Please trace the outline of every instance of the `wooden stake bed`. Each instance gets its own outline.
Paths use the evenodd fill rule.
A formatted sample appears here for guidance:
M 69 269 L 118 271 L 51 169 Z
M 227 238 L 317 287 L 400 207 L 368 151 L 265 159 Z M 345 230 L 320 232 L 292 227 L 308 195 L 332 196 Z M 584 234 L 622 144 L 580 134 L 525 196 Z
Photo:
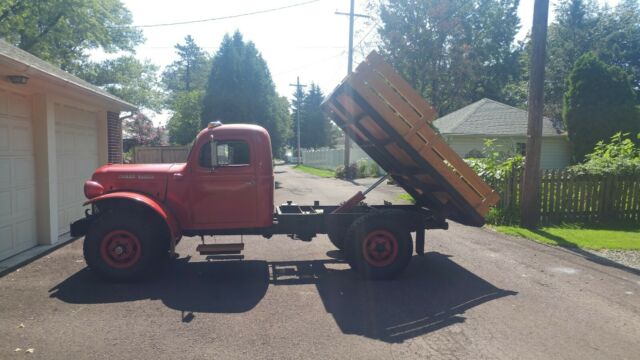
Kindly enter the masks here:
M 323 101 L 322 108 L 367 154 L 392 176 L 396 182 L 415 198 L 418 205 L 426 206 L 444 217 L 467 225 L 482 226 L 489 208 L 498 202 L 499 196 L 452 150 L 432 127 L 432 121 L 438 116 L 433 108 L 374 51 Z

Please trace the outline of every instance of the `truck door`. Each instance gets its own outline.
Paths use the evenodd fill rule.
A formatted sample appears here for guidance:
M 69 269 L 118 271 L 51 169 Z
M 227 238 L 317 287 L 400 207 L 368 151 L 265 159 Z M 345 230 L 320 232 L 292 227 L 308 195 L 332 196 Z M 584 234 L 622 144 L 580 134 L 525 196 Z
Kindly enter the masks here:
M 255 226 L 257 217 L 257 190 L 255 168 L 252 163 L 253 156 L 249 142 L 242 140 L 222 140 L 206 142 L 199 149 L 197 166 L 194 166 L 194 179 L 192 188 L 189 192 L 192 206 L 191 213 L 193 224 L 200 228 L 230 228 L 251 227 Z

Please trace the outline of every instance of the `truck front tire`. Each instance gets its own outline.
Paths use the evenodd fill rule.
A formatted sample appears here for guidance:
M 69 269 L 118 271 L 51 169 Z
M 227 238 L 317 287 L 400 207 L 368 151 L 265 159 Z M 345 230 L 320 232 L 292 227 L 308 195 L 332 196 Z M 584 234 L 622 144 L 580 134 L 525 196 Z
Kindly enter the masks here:
M 127 281 L 141 279 L 153 273 L 161 264 L 163 259 L 168 258 L 168 244 L 162 231 L 140 213 L 118 212 L 113 211 L 103 214 L 92 224 L 84 240 L 83 251 L 87 265 L 101 278 L 111 281 Z
M 381 211 L 365 215 L 358 219 L 350 226 L 345 243 L 346 258 L 354 270 L 365 279 L 380 280 L 392 279 L 401 273 L 409 264 L 412 254 L 413 243 L 410 232 L 405 229 L 397 211 Z

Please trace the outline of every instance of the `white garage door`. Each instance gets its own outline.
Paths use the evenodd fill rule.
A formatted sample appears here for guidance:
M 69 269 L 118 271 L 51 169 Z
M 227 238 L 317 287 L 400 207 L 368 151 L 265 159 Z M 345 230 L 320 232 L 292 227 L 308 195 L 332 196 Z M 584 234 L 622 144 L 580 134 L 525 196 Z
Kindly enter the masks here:
M 0 260 L 37 245 L 36 228 L 35 185 L 35 172 L 32 127 L 29 99 L 22 96 L 4 91 L 0 91 Z
M 82 204 L 86 199 L 83 192 L 84 182 L 89 179 L 98 165 L 98 159 L 97 114 L 71 107 L 56 105 L 55 111 L 56 129 L 57 172 L 58 186 L 58 224 L 59 234 L 63 234 L 69 231 L 69 224 L 74 221 L 84 216 L 84 208 Z

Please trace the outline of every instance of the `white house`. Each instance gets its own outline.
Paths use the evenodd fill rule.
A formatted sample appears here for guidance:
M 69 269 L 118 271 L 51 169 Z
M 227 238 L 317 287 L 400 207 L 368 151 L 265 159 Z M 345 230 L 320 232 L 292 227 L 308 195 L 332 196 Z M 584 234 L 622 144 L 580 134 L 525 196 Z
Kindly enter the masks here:
M 497 144 L 502 145 L 504 148 L 526 154 L 527 111 L 485 98 L 435 120 L 434 125 L 452 148 L 463 158 L 476 156 L 482 149 L 485 139 L 495 139 Z M 560 169 L 566 167 L 570 161 L 570 145 L 566 133 L 548 118 L 543 118 L 542 142 L 541 151 L 541 169 Z
M 69 223 L 83 215 L 83 183 L 99 165 L 109 162 L 121 162 L 122 152 L 122 129 L 119 115 L 121 111 L 135 111 L 136 107 L 0 39 L 0 261 L 37 245 L 52 246 L 68 237 Z

